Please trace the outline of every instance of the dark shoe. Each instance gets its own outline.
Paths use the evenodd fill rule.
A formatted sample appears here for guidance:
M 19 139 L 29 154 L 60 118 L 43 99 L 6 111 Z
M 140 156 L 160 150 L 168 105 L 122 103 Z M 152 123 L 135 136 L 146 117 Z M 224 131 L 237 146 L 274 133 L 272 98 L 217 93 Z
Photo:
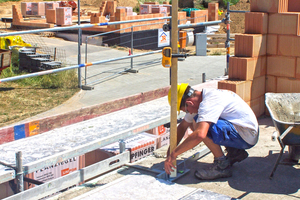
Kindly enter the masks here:
M 206 169 L 202 169 L 196 170 L 194 174 L 196 178 L 203 180 L 211 180 L 219 178 L 225 178 L 230 177 L 232 176 L 232 172 L 229 159 L 225 159 L 227 160 L 215 160 L 213 164 L 208 168 Z
M 248 157 L 248 153 L 243 149 L 239 149 L 231 147 L 226 147 L 227 154 L 226 156 L 230 161 L 230 163 L 231 167 L 234 163 L 243 161 L 245 159 Z

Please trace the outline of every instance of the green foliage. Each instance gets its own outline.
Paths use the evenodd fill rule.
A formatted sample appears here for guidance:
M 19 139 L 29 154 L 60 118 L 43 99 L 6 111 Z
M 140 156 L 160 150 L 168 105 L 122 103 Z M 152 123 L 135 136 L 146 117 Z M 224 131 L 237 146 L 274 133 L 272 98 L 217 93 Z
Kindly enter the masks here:
M 202 10 L 206 9 L 205 8 L 202 4 L 194 6 L 196 8 Z
M 204 8 L 208 8 L 208 4 L 212 2 L 212 0 L 203 0 L 202 4 Z
M 11 61 L 11 65 L 15 66 L 15 67 L 19 66 L 19 50 L 17 48 L 13 48 L 12 50 Z
M 236 5 L 239 1 L 240 0 L 221 0 L 220 5 L 220 7 L 227 8 L 227 4 L 229 1 L 230 5 Z
M 217 56 L 222 55 L 222 52 L 219 50 L 216 51 L 212 53 L 214 54 L 211 55 L 216 55 Z
M 140 12 L 140 8 L 139 5 L 137 5 L 133 8 L 133 12 L 139 13 Z
M 10 2 L 18 2 L 22 0 L 0 0 L 0 3 L 12 1 Z

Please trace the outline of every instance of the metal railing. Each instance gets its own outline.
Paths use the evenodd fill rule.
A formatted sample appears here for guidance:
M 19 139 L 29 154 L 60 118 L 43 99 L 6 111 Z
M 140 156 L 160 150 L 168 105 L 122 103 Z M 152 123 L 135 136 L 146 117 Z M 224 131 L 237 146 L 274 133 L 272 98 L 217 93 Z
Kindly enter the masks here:
M 138 27 L 151 25 L 164 24 L 164 22 L 158 22 L 160 23 L 155 23 L 140 25 L 133 26 L 126 28 L 116 30 L 102 33 L 88 36 L 86 37 L 85 46 L 85 63 L 88 63 L 88 41 L 90 38 L 101 37 L 102 37 L 109 34 L 124 31 L 130 29 L 131 29 L 130 33 L 130 41 L 128 41 L 130 48 L 130 52 L 128 56 L 126 57 L 122 57 L 122 61 L 124 59 L 130 59 L 130 67 L 121 70 L 113 73 L 112 74 L 99 79 L 91 82 L 87 83 L 88 76 L 87 75 L 87 67 L 85 67 L 85 73 L 84 80 L 85 86 L 91 85 L 96 83 L 100 83 L 106 80 L 119 74 L 121 74 L 125 72 L 137 73 L 138 71 L 133 69 L 133 59 L 134 57 L 138 57 L 150 55 L 157 53 L 159 53 L 163 50 L 151 51 L 146 53 L 138 54 L 134 56 L 133 57 L 134 51 L 134 44 L 133 46 L 134 37 L 133 35 L 134 31 L 133 31 L 135 27 Z M 114 59 L 106 60 L 104 63 L 116 61 L 121 60 L 121 59 L 116 58 Z M 108 71 L 104 71 L 103 73 L 107 72 Z M 122 43 L 121 46 L 123 46 Z

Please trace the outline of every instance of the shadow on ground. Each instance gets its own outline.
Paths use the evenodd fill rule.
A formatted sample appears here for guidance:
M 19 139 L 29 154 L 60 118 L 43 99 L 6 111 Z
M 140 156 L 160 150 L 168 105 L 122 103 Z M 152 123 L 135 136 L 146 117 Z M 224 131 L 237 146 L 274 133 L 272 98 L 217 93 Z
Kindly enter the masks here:
M 238 163 L 233 166 L 233 176 L 229 178 L 218 179 L 209 181 L 210 182 L 228 182 L 229 186 L 235 190 L 244 191 L 246 196 L 247 193 L 260 193 L 283 194 L 287 195 L 294 193 L 298 191 L 300 187 L 300 170 L 292 166 L 288 165 L 279 165 L 274 175 L 273 180 L 269 179 L 269 176 L 273 168 L 279 153 L 276 151 L 277 153 L 270 151 L 270 154 L 266 157 L 249 157 L 244 162 Z M 197 162 L 190 162 L 186 164 L 187 168 L 191 170 L 190 171 L 187 178 L 183 178 L 176 181 L 179 184 L 197 184 L 201 182 L 209 182 L 199 180 L 193 176 L 196 169 L 208 165 L 208 163 L 199 162 L 199 161 Z M 286 154 L 282 157 L 287 157 L 287 152 Z M 242 198 L 243 196 L 237 197 Z

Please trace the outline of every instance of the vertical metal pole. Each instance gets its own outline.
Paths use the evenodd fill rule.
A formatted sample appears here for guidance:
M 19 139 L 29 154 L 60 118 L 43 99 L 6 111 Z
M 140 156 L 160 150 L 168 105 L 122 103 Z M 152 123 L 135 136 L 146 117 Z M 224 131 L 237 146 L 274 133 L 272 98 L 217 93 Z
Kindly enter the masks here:
M 16 170 L 17 186 L 18 192 L 20 192 L 24 191 L 23 178 L 23 169 L 22 156 L 22 152 L 20 151 L 16 153 Z
M 225 21 L 227 28 L 227 37 L 225 47 L 226 45 L 227 51 L 226 64 L 225 75 L 228 75 L 229 64 L 230 52 L 230 3 L 228 0 L 227 5 L 226 21 L 226 23 Z
M 86 37 L 86 41 L 85 54 L 85 63 L 87 63 L 87 50 L 88 36 Z M 87 66 L 85 66 L 85 86 L 87 83 Z
M 82 36 L 82 31 L 79 27 L 78 32 L 78 65 L 82 64 L 81 63 L 81 52 Z M 81 79 L 81 68 L 78 68 L 78 87 L 81 88 L 82 88 Z M 78 25 L 80 25 L 81 24 L 80 19 L 80 0 L 78 0 Z
M 206 82 L 206 74 L 204 73 L 202 73 L 202 83 Z
M 133 55 L 133 26 L 131 26 L 131 55 Z M 131 58 L 131 69 L 133 69 L 133 58 Z
M 171 120 L 170 118 L 171 123 L 170 128 L 171 135 L 170 136 L 170 152 L 172 152 L 177 146 L 177 97 L 178 67 L 178 61 L 176 57 L 175 57 L 170 61 L 172 62 L 171 71 Z M 171 30 L 171 41 L 172 53 L 177 55 L 178 51 L 178 44 L 177 46 L 178 38 L 178 0 L 172 0 L 172 9 Z M 173 171 L 170 176 L 172 178 L 177 177 L 177 171 L 178 170 L 174 169 L 174 173 Z M 173 163 L 174 166 L 176 166 L 176 159 Z
M 120 154 L 124 152 L 125 150 L 125 143 L 123 139 L 121 139 L 120 138 L 119 143 Z
M 56 59 L 56 46 L 54 49 L 54 62 Z

